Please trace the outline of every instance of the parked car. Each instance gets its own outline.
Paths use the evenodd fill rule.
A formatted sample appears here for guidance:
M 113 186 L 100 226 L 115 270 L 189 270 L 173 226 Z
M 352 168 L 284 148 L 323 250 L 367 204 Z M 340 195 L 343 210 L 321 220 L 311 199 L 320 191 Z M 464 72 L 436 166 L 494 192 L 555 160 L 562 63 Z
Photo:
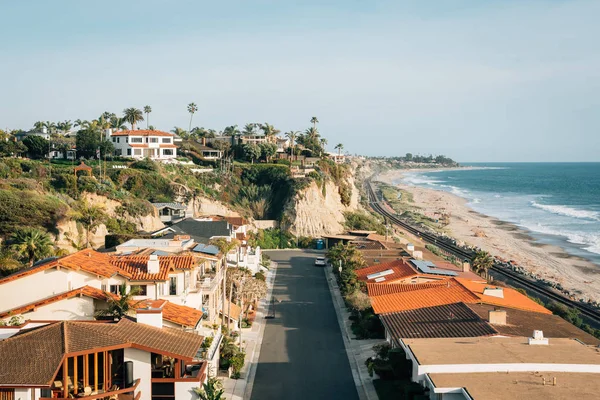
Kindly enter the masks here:
M 326 266 L 326 261 L 325 257 L 319 257 L 315 259 L 315 266 Z

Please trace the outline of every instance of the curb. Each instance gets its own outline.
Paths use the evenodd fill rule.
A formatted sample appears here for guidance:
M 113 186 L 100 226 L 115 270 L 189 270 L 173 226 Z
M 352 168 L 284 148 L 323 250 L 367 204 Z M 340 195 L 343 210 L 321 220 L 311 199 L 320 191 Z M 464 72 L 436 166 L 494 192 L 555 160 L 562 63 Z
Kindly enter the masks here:
M 258 364 L 264 331 L 266 327 L 266 322 L 265 317 L 268 313 L 268 309 L 272 295 L 277 269 L 277 263 L 271 261 L 271 266 L 268 272 L 267 283 L 269 287 L 266 298 L 261 303 L 257 312 L 257 316 L 260 315 L 260 325 L 255 345 L 249 360 L 250 364 L 248 370 L 246 385 L 243 396 L 243 400 L 248 400 L 251 396 L 255 377 Z
M 350 342 L 352 339 L 347 325 L 344 321 L 343 310 L 345 307 L 334 276 L 332 272 L 332 267 L 327 266 L 324 271 L 328 286 L 329 287 L 337 318 L 342 334 L 346 352 L 351 368 L 353 377 L 358 394 L 359 400 L 377 400 L 377 398 L 373 398 L 369 395 L 369 391 L 365 388 L 365 383 L 362 379 L 360 373 L 360 364 L 352 350 Z

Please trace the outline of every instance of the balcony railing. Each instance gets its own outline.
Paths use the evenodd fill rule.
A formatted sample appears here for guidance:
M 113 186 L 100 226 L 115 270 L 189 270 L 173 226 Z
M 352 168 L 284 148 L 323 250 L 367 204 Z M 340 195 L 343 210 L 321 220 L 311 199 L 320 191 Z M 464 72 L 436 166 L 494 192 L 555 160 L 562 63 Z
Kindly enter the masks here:
M 204 274 L 196 284 L 196 289 L 200 289 L 204 290 L 211 291 L 219 284 L 223 275 L 223 268 L 218 273 L 214 274 Z
M 134 380 L 134 385 L 130 387 L 116 390 L 93 394 L 87 395 L 83 393 L 78 394 L 74 397 L 89 400 L 99 399 L 122 400 L 136 400 L 140 398 L 141 392 L 134 393 L 140 383 L 140 379 Z M 40 400 L 51 400 L 55 399 L 64 400 L 70 399 L 65 397 L 54 397 L 50 398 L 40 398 Z

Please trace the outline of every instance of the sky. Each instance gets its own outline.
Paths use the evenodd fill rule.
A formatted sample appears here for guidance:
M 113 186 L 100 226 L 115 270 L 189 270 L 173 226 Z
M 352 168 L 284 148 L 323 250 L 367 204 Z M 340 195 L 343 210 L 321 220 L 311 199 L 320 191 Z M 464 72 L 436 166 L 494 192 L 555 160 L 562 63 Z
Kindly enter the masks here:
M 56 121 L 97 118 L 104 110 L 120 114 L 124 108 L 151 105 L 150 124 L 167 132 L 177 126 L 188 128 L 187 103 L 194 102 L 199 106 L 192 125 L 221 130 L 227 125 L 267 121 L 283 132 L 308 128 L 312 116 L 318 117 L 320 133 L 327 139 L 330 151 L 339 142 L 350 154 L 397 156 L 406 153 L 449 156 L 460 162 L 525 161 L 600 161 L 600 5 L 600 1 L 471 0 L 435 1 L 319 0 L 291 1 L 285 0 L 193 1 L 174 0 L 82 1 L 78 0 L 0 1 L 0 128 L 28 129 L 38 120 Z

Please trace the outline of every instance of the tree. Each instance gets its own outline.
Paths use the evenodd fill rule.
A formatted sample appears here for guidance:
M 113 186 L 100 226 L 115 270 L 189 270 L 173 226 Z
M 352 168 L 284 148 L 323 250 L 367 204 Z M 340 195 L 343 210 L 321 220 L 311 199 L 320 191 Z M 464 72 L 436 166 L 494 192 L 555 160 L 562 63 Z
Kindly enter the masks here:
M 490 254 L 481 250 L 476 252 L 476 254 L 472 262 L 474 271 L 478 274 L 482 276 L 487 279 L 488 275 L 488 271 L 493 265 L 493 259 Z
M 351 294 L 346 295 L 345 299 L 348 305 L 354 310 L 358 312 L 366 310 L 370 308 L 371 304 L 369 296 L 365 293 L 357 289 L 350 293 Z
M 290 141 L 290 149 L 292 149 L 291 155 L 293 155 L 294 143 L 296 138 L 300 132 L 296 131 L 288 131 L 290 132 L 286 132 L 285 135 Z
M 86 158 L 94 158 L 97 154 L 97 150 L 100 150 L 100 156 L 104 157 L 107 155 L 112 155 L 114 152 L 114 147 L 112 143 L 104 138 L 102 131 L 94 120 L 90 123 L 86 124 L 87 127 L 77 132 L 76 139 L 76 143 L 77 155 Z
M 259 146 L 261 152 L 261 156 L 266 160 L 264 161 L 269 162 L 272 157 L 276 155 L 277 151 L 277 145 L 273 143 L 261 143 Z
M 338 155 L 341 155 L 341 151 L 342 151 L 344 147 L 343 144 L 340 143 L 338 144 L 333 148 L 338 150 Z
M 135 131 L 136 125 L 139 122 L 144 121 L 142 110 L 138 109 L 134 107 L 130 107 L 132 108 L 127 108 L 123 110 L 124 116 L 125 117 L 123 117 L 125 121 L 131 124 L 131 129 Z
M 313 127 L 316 131 L 316 124 L 320 122 L 319 121 L 316 116 L 315 118 L 314 116 L 313 116 L 310 121 L 313 125 Z
M 57 123 L 57 127 L 59 131 L 61 131 L 64 135 L 64 133 L 68 133 L 72 128 L 73 126 L 70 120 L 64 120 L 66 121 Z
M 261 150 L 259 146 L 255 144 L 251 143 L 248 143 L 243 145 L 243 152 L 244 156 L 246 159 L 250 159 L 253 165 L 254 160 L 259 158 L 261 155 Z
M 275 129 L 275 127 L 265 122 L 260 128 L 268 139 L 272 137 L 278 135 L 276 134 L 280 133 L 280 130 Z
M 49 234 L 38 229 L 32 228 L 24 228 L 15 232 L 11 237 L 12 243 L 11 248 L 18 254 L 24 257 L 28 260 L 29 266 L 33 266 L 34 262 L 45 257 L 52 255 L 53 251 L 53 244 Z
M 182 128 L 176 126 L 170 131 L 173 133 L 178 136 L 182 138 L 186 138 L 188 137 L 188 133 Z
M 227 315 L 228 317 L 228 329 L 230 328 L 231 304 L 235 301 L 237 304 L 237 300 L 241 293 L 242 284 L 244 280 L 251 276 L 250 272 L 246 269 L 237 267 L 228 267 L 227 270 L 226 280 L 226 284 L 229 284 L 229 299 Z M 236 295 L 234 297 L 234 288 L 235 290 Z
M 193 103 L 188 104 L 187 109 L 187 110 L 190 114 L 190 120 L 188 132 L 191 130 L 192 121 L 194 113 L 197 112 L 198 108 L 196 104 L 192 102 Z
M 119 294 L 115 295 L 111 293 L 105 292 L 105 296 L 109 306 L 105 309 L 97 311 L 95 315 L 98 317 L 112 317 L 116 320 L 119 320 L 128 315 L 131 310 L 136 309 L 139 304 L 145 300 L 134 302 L 133 297 L 139 294 L 139 290 L 136 288 L 131 288 L 129 292 L 127 292 L 127 286 L 124 281 L 119 288 Z
M 149 115 L 152 111 L 152 110 L 151 106 L 147 105 L 145 107 L 144 105 L 143 111 L 146 115 L 147 129 L 149 128 Z
M 23 140 L 23 144 L 27 147 L 27 152 L 30 157 L 35 159 L 39 159 L 44 158 L 48 155 L 49 149 L 49 141 L 40 136 L 31 135 L 33 136 L 28 136 Z
M 255 124 L 251 123 L 249 123 L 245 125 L 243 129 L 242 134 L 250 136 L 255 134 Z
M 413 157 L 414 156 L 410 153 L 406 153 L 405 158 L 406 161 L 412 161 Z
M 110 128 L 117 130 L 126 130 L 127 128 L 125 124 L 127 122 L 125 118 L 121 118 L 115 115 L 110 119 Z
M 240 134 L 240 130 L 239 130 L 237 125 L 231 125 L 233 126 L 228 126 L 224 129 L 223 134 L 226 136 L 235 136 Z
M 106 216 L 103 206 L 90 204 L 86 199 L 83 199 L 76 204 L 72 217 L 86 228 L 86 247 L 90 247 L 89 242 L 89 238 L 90 232 L 94 232 L 99 225 L 105 220 Z
M 252 277 L 250 278 L 246 278 L 242 288 L 241 293 L 242 298 L 251 303 L 255 303 L 259 300 L 265 298 L 267 294 L 267 286 L 265 281 Z M 246 318 L 249 316 L 246 310 Z
M 200 400 L 226 400 L 223 396 L 224 392 L 221 382 L 217 378 L 213 377 L 209 377 L 206 383 L 203 384 L 202 388 L 192 388 Z
M 18 156 L 19 154 L 27 152 L 27 147 L 21 141 L 17 142 L 10 140 L 6 141 L 0 140 L 0 157 L 7 157 Z

